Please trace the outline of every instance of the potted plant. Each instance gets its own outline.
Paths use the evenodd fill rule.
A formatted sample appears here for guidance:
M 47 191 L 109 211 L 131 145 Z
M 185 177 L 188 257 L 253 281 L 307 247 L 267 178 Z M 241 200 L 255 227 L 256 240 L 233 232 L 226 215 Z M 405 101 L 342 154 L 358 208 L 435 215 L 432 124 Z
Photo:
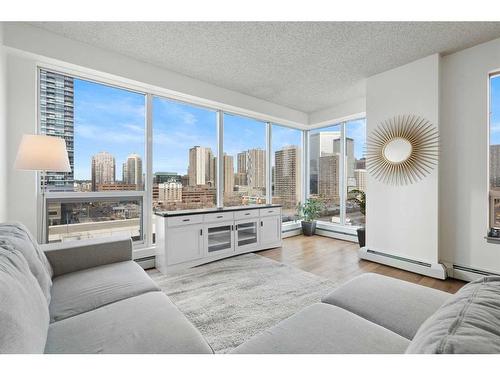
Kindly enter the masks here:
M 316 226 L 316 220 L 323 208 L 323 204 L 317 199 L 310 198 L 303 204 L 299 202 L 297 206 L 297 211 L 298 217 L 302 220 L 301 222 L 303 234 L 307 236 L 311 236 L 315 234 Z
M 347 200 L 356 203 L 359 207 L 361 215 L 366 215 L 366 195 L 364 191 L 356 189 L 352 189 L 354 190 L 349 191 Z M 365 246 L 365 227 L 359 227 L 357 230 L 358 241 L 361 248 Z

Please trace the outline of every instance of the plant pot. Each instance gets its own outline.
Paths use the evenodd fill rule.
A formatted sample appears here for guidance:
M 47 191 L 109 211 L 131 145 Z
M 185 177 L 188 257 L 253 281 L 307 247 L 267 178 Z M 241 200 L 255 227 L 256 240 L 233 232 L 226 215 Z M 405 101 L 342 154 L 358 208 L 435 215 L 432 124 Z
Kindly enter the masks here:
M 365 229 L 363 226 L 362 228 L 358 228 L 357 231 L 358 242 L 360 247 L 364 247 L 365 245 Z
M 315 234 L 316 226 L 316 221 L 309 222 L 305 221 L 303 221 L 301 222 L 303 235 L 307 236 L 311 236 Z

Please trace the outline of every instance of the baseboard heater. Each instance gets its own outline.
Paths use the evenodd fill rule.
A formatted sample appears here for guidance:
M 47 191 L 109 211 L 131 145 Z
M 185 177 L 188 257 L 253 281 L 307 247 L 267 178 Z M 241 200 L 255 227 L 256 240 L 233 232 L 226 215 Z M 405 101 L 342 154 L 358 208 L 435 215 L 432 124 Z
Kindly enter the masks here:
M 374 250 L 364 247 L 359 250 L 359 258 L 383 264 L 428 276 L 445 280 L 447 276 L 447 274 L 445 266 L 439 263 L 430 263 L 416 260 Z
M 139 264 L 142 268 L 147 269 L 155 268 L 155 256 L 148 256 L 150 257 L 145 257 L 137 259 L 134 259 L 135 262 Z
M 473 281 L 483 276 L 500 276 L 500 274 L 484 270 L 476 269 L 469 267 L 453 264 L 453 277 L 459 279 L 467 281 Z

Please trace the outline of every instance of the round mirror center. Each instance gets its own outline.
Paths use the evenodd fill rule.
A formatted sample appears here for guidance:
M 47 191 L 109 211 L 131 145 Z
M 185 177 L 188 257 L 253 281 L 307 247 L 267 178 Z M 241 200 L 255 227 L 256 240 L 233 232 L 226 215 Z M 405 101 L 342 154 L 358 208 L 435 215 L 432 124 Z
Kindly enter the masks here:
M 405 161 L 410 157 L 412 150 L 412 145 L 407 139 L 398 137 L 391 140 L 385 144 L 383 151 L 384 156 L 389 162 L 394 163 L 401 163 Z

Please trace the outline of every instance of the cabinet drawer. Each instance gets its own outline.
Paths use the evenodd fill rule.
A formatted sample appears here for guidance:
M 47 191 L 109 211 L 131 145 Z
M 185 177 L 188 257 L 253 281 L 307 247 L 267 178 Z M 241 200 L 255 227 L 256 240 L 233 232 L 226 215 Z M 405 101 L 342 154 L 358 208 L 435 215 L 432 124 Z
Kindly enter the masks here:
M 204 217 L 204 221 L 207 222 L 211 222 L 230 221 L 234 219 L 234 217 L 233 212 L 221 212 L 219 213 L 215 213 L 205 214 Z
M 203 222 L 203 215 L 187 215 L 185 216 L 181 216 L 171 217 L 167 218 L 167 225 L 168 227 L 172 227 L 191 224 L 198 224 Z
M 234 216 L 235 220 L 245 219 L 250 218 L 254 218 L 259 216 L 259 212 L 260 211 L 257 209 L 252 210 L 234 211 Z
M 281 213 L 281 208 L 279 207 L 275 207 L 273 208 L 268 208 L 260 209 L 260 216 L 267 216 L 280 215 Z

